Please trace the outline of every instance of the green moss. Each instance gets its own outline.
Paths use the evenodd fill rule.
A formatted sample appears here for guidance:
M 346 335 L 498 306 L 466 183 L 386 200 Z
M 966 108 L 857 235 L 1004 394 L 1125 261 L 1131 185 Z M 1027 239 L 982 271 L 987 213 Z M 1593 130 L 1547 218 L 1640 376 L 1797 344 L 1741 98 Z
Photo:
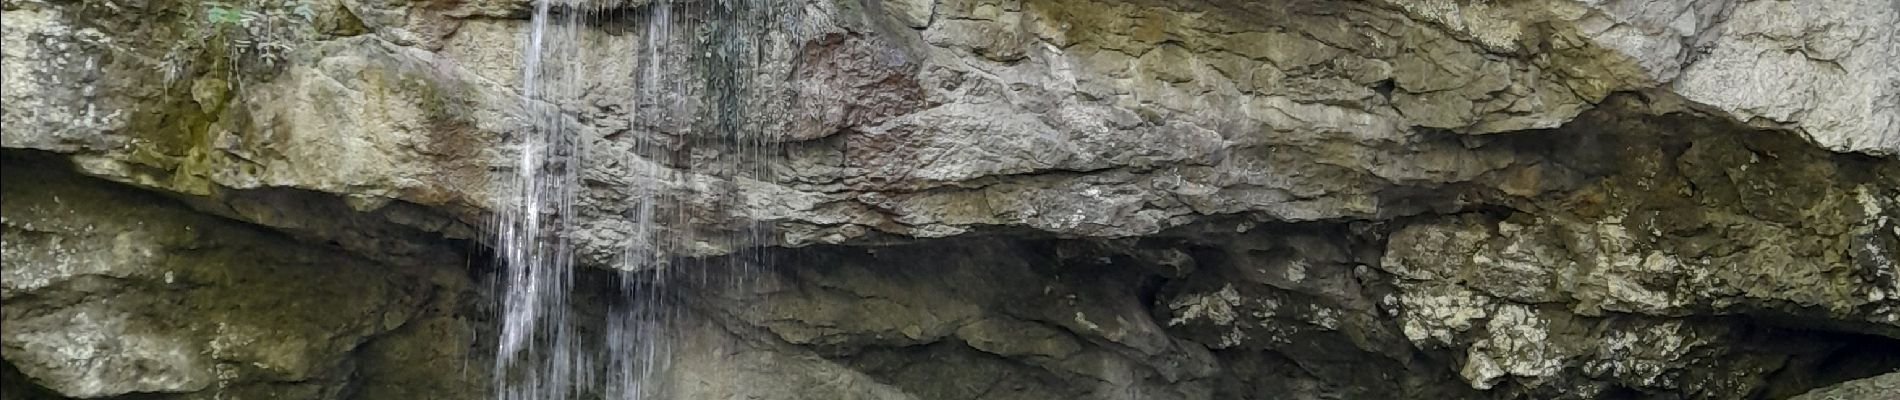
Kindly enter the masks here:
M 207 175 L 223 163 L 236 162 L 220 155 L 213 145 L 213 133 L 222 128 L 244 133 L 248 120 L 233 90 L 277 78 L 304 41 L 326 35 L 357 34 L 366 31 L 361 22 L 340 7 L 315 13 L 304 0 L 156 0 L 135 8 L 77 5 L 68 15 L 70 25 L 93 28 L 108 38 L 108 42 L 158 43 L 166 45 L 112 47 L 106 53 L 101 80 L 110 99 L 102 100 L 111 109 L 123 110 L 128 123 L 119 135 L 130 138 L 124 150 L 138 180 L 192 194 L 207 194 L 213 187 Z M 325 29 L 316 29 L 319 20 L 327 24 Z
M 205 78 L 235 78 L 229 68 L 230 62 L 220 57 L 227 49 L 203 17 L 198 3 L 188 0 L 157 0 L 139 8 L 126 9 L 81 6 L 67 16 L 71 25 L 92 27 L 115 42 L 168 44 L 164 46 L 112 47 L 105 55 L 100 84 L 110 90 L 107 107 L 123 109 L 128 120 L 122 135 L 131 139 L 124 150 L 144 174 L 153 175 L 138 178 L 177 187 L 189 192 L 202 192 L 205 185 L 192 178 L 192 165 L 205 163 L 208 133 L 217 120 L 216 116 L 229 100 L 228 85 L 196 85 L 200 93 L 193 94 L 194 84 Z
M 128 155 L 129 161 L 148 167 L 152 175 L 144 178 L 163 183 L 168 187 L 192 194 L 209 194 L 210 181 L 207 174 L 212 168 L 214 150 L 211 141 L 211 130 L 218 121 L 217 115 L 208 112 L 187 93 L 186 83 L 180 82 L 167 92 L 167 100 L 136 111 L 128 126 L 130 136 L 134 139 Z
M 453 90 L 462 88 L 444 88 L 440 86 L 447 83 L 437 81 L 431 77 L 408 74 L 403 74 L 397 77 L 396 93 L 412 97 L 417 107 L 425 113 L 425 117 L 435 121 L 442 121 L 453 120 L 464 115 L 459 98 L 449 93 L 470 93 L 472 90 Z

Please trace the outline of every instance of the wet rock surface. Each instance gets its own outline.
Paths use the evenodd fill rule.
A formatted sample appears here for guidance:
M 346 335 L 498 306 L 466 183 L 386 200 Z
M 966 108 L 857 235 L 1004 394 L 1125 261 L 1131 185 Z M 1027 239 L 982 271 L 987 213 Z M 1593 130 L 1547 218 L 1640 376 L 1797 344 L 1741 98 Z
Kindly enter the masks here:
M 626 79 L 589 79 L 587 87 L 532 101 L 519 97 L 528 1 L 47 1 L 0 2 L 5 164 L 5 398 L 481 398 L 488 389 L 493 269 L 482 254 L 484 217 L 498 208 L 494 175 L 511 168 L 515 139 L 538 117 L 562 121 L 577 132 L 582 161 L 571 236 L 586 281 L 667 282 L 674 349 L 660 386 L 672 398 L 1038 399 L 1043 398 L 1787 398 L 1823 385 L 1886 373 L 1801 398 L 1875 398 L 1900 361 L 1900 73 L 1900 7 L 1886 1 L 1357 2 L 876 0 L 810 1 L 773 32 L 741 99 L 741 124 L 770 134 L 761 149 L 719 148 L 701 122 L 643 119 L 659 107 Z M 612 4 L 575 33 L 577 75 L 626 78 L 639 68 L 624 49 L 643 45 L 639 1 Z M 659 199 L 658 250 L 676 273 L 611 272 L 638 229 L 625 220 L 637 195 Z M 708 69 L 680 68 L 668 76 L 687 103 L 714 91 Z M 602 315 L 615 300 L 603 284 L 578 287 L 576 315 Z M 232 7 L 257 15 L 221 20 Z

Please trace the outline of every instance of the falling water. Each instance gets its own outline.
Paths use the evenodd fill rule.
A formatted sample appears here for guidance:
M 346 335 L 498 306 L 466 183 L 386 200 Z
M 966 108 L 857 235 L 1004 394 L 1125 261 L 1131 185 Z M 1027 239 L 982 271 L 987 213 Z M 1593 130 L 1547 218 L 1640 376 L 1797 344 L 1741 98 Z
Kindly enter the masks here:
M 767 179 L 760 160 L 776 142 L 764 127 L 772 125 L 771 98 L 784 92 L 773 77 L 786 72 L 800 6 L 784 0 L 537 0 L 525 46 L 521 87 L 531 127 L 514 139 L 519 155 L 505 179 L 494 227 L 496 251 L 504 272 L 500 335 L 494 368 L 495 396 L 504 400 L 560 400 L 580 398 L 633 399 L 652 397 L 673 350 L 667 327 L 675 317 L 667 285 L 682 277 L 705 281 L 713 268 L 725 271 L 724 277 L 741 277 L 759 263 L 756 252 L 743 249 L 761 243 L 762 230 L 751 221 L 732 226 L 696 227 L 694 211 L 736 205 L 702 204 L 707 197 L 735 203 L 737 181 Z M 601 321 L 582 321 L 572 313 L 577 243 L 570 241 L 580 218 L 576 206 L 582 173 L 593 163 L 620 162 L 635 183 L 622 215 L 632 228 L 618 263 L 617 295 Z M 625 121 L 623 130 L 600 129 L 588 119 L 607 119 L 574 106 L 589 101 L 615 103 Z M 630 159 L 589 160 L 588 144 L 606 140 L 630 140 Z M 717 265 L 678 256 L 693 244 L 735 250 Z M 592 90 L 610 79 L 629 79 L 633 89 L 624 98 L 602 99 Z M 703 175 L 727 184 L 709 190 L 667 184 Z M 618 34 L 639 36 L 635 41 L 605 41 L 609 26 L 631 26 Z M 631 75 L 599 73 L 615 62 L 633 66 Z M 708 230 L 735 234 L 698 236 Z

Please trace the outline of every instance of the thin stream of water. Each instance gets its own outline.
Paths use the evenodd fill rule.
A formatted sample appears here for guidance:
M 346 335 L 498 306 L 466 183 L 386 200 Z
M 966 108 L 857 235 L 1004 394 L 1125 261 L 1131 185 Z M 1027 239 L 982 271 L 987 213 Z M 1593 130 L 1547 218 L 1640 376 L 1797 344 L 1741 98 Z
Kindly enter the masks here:
M 493 221 L 497 261 L 503 266 L 501 325 L 494 368 L 494 397 L 504 400 L 629 399 L 653 398 L 664 390 L 660 384 L 677 346 L 670 326 L 679 316 L 667 286 L 684 278 L 703 285 L 714 278 L 713 269 L 724 270 L 717 279 L 741 280 L 762 264 L 756 248 L 768 235 L 752 221 L 692 226 L 709 212 L 724 213 L 741 204 L 737 188 L 741 181 L 770 181 L 761 158 L 773 153 L 776 141 L 766 129 L 773 116 L 756 105 L 784 92 L 769 75 L 771 62 L 790 59 L 789 41 L 801 6 L 782 0 L 537 0 L 525 42 L 521 88 L 531 127 L 513 140 L 519 154 L 511 173 L 503 178 L 499 211 Z M 621 161 L 635 182 L 622 216 L 632 227 L 616 268 L 622 270 L 609 300 L 602 321 L 583 321 L 574 312 L 577 283 L 574 234 L 580 214 L 575 213 L 581 173 L 590 161 L 587 145 L 607 138 L 583 130 L 585 116 L 570 106 L 585 102 L 602 79 L 628 79 L 631 98 L 607 99 L 627 111 L 627 131 L 613 135 L 630 140 L 631 158 Z M 710 259 L 680 258 L 688 245 L 732 249 L 732 255 Z M 708 176 L 723 184 L 707 189 L 692 185 L 668 185 L 695 175 Z M 632 25 L 622 34 L 639 36 L 638 40 L 608 40 L 605 26 Z M 604 72 L 608 63 L 630 63 L 633 73 L 622 76 Z

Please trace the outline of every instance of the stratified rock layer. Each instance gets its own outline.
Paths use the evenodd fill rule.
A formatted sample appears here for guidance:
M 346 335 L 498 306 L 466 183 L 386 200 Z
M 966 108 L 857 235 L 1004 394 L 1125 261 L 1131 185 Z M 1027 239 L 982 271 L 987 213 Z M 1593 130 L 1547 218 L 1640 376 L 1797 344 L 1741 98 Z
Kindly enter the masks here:
M 651 1 L 593 3 L 590 22 L 561 28 L 573 88 L 529 101 L 519 96 L 528 3 L 322 0 L 222 2 L 4 1 L 0 7 L 6 185 L 3 347 L 7 398 L 481 398 L 486 389 L 488 329 L 479 241 L 488 213 L 508 206 L 493 178 L 514 166 L 514 141 L 538 118 L 571 127 L 582 152 L 572 240 L 587 283 L 624 279 L 668 286 L 670 361 L 661 392 L 673 398 L 978 399 L 1019 398 L 1784 398 L 1824 384 L 1894 371 L 1900 357 L 1900 68 L 1900 6 L 1890 1 L 1466 1 L 852 0 L 803 2 L 763 36 L 752 77 L 695 64 L 648 77 L 675 84 L 669 102 L 656 102 L 634 78 Z M 722 147 L 701 119 L 654 117 L 670 106 L 704 110 L 710 94 L 737 94 L 733 124 L 761 136 L 762 148 Z M 652 276 L 619 258 L 632 245 L 659 252 L 680 283 Z M 598 316 L 617 300 L 605 283 L 578 287 L 575 315 Z M 643 234 L 626 216 L 644 199 L 672 218 Z M 704 38 L 676 37 L 660 45 L 686 55 L 707 49 Z M 762 246 L 769 268 L 727 261 Z
M 435 394 L 476 391 L 480 382 L 426 366 L 469 363 L 475 333 L 458 318 L 470 285 L 460 265 L 405 267 L 380 264 L 339 251 L 332 245 L 303 242 L 284 234 L 190 210 L 171 199 L 67 172 L 65 166 L 35 155 L 7 153 L 3 213 L 5 265 L 0 295 L 5 301 L 0 340 L 8 361 L 36 384 L 68 397 L 96 398 L 143 393 L 177 394 L 182 398 L 229 396 L 242 398 L 321 399 L 345 397 L 356 381 L 372 391 L 383 377 L 414 369 L 402 385 L 444 382 Z M 447 352 L 429 357 L 412 353 Z

